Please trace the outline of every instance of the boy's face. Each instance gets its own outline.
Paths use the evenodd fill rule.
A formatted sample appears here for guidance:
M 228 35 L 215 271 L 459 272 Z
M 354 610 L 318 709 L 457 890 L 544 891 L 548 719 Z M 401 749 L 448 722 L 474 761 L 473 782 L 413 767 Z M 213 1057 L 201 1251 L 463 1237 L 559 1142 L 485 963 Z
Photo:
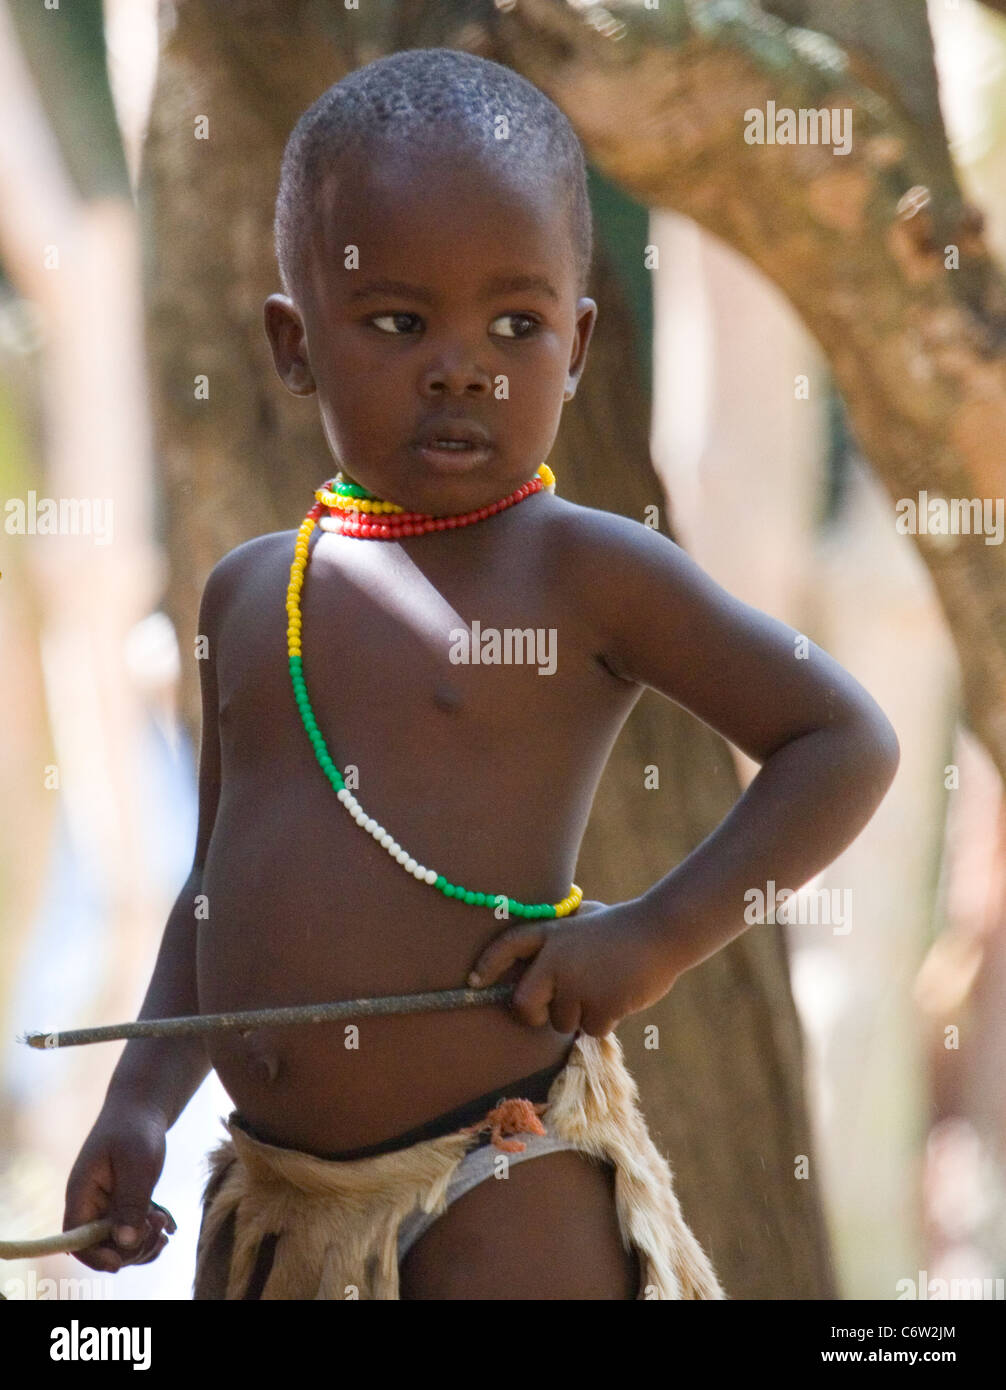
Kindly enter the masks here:
M 344 472 L 373 492 L 414 511 L 447 514 L 487 505 L 531 478 L 555 442 L 563 402 L 574 394 L 596 317 L 596 304 L 577 297 L 569 217 L 548 189 L 532 190 L 473 155 L 456 151 L 430 157 L 402 150 L 372 160 L 346 158 L 321 192 L 312 248 L 297 302 L 277 294 L 266 300 L 265 320 L 278 374 L 294 395 L 316 394 L 329 446 Z M 442 449 L 434 443 L 444 436 L 473 436 L 469 448 Z

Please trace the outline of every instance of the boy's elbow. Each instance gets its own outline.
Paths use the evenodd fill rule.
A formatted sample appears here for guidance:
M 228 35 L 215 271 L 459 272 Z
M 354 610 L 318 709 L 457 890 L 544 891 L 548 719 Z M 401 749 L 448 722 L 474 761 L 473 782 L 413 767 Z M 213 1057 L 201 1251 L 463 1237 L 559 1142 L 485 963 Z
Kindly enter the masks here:
M 870 694 L 861 688 L 856 696 L 848 702 L 829 726 L 841 749 L 839 757 L 856 777 L 876 788 L 877 802 L 885 795 L 899 767 L 901 754 L 900 744 L 893 725 Z
M 863 761 L 870 767 L 882 788 L 882 795 L 892 782 L 899 766 L 901 753 L 900 744 L 893 725 L 878 708 L 863 718 L 862 729 Z

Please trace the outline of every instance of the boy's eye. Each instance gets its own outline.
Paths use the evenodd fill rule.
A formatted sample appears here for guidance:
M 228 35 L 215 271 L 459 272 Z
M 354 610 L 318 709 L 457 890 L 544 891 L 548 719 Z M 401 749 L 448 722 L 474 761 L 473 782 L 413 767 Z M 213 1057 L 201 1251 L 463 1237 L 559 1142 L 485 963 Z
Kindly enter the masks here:
M 398 329 L 402 320 L 411 321 L 419 319 L 417 315 L 405 312 L 395 312 L 373 317 L 370 321 L 377 327 L 382 323 L 390 323 L 396 326 L 390 330 L 381 329 L 382 332 L 389 332 L 393 335 L 400 336 Z
M 507 313 L 494 320 L 493 324 L 503 323 L 509 320 L 515 320 L 525 325 L 523 330 L 515 332 L 501 332 L 499 336 L 518 338 L 530 337 L 537 325 L 537 320 L 528 314 L 520 313 Z

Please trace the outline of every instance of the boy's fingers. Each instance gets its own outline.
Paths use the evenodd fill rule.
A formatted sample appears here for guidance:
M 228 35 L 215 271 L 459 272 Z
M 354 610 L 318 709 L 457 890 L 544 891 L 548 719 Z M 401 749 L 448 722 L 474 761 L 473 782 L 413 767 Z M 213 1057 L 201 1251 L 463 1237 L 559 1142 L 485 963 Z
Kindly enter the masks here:
M 569 994 L 557 989 L 549 1006 L 549 1017 L 556 1032 L 563 1033 L 575 1033 L 581 1026 L 581 1010 L 579 1000 Z
M 129 1264 L 140 1264 L 145 1263 L 154 1258 L 167 1243 L 168 1238 L 160 1229 L 148 1232 L 141 1245 L 128 1259 Z
M 151 1209 L 148 1213 L 146 1224 L 151 1237 L 158 1235 L 165 1230 L 171 1231 L 169 1224 L 170 1214 L 151 1203 Z
M 127 1179 L 123 1186 L 124 1190 L 118 1194 L 113 1215 L 112 1238 L 117 1248 L 130 1256 L 134 1256 L 149 1233 L 150 1225 L 148 1221 L 149 1205 L 149 1191 L 143 1191 L 141 1186 L 135 1185 Z
M 550 1007 L 555 991 L 555 981 L 551 971 L 532 965 L 525 973 L 515 991 L 512 1002 L 513 1011 L 522 1022 L 532 1027 L 540 1027 L 550 1022 Z
M 592 1037 L 603 1037 L 613 1032 L 619 1020 L 588 1010 L 583 1013 L 580 1023 L 580 1028 L 585 1035 Z
M 134 1254 L 140 1246 L 146 1231 L 146 1224 L 145 1217 L 137 1217 L 127 1209 L 120 1213 L 113 1231 L 113 1238 L 118 1249 L 129 1255 Z
M 177 1231 L 177 1226 L 175 1221 L 169 1210 L 151 1199 L 150 1206 L 154 1208 L 156 1212 L 162 1213 L 165 1220 L 165 1228 L 169 1234 L 173 1234 Z
M 140 1258 L 133 1262 L 139 1264 L 149 1263 L 159 1256 L 168 1243 L 168 1237 L 162 1232 L 159 1237 L 157 1243 L 147 1252 Z
M 88 1267 L 104 1272 L 115 1273 L 120 1269 L 124 1261 L 122 1255 L 112 1246 L 104 1242 L 98 1245 L 90 1247 L 83 1251 L 77 1252 L 75 1257 Z
M 111 1203 L 110 1192 L 111 1182 L 107 1189 L 103 1181 L 92 1173 L 86 1171 L 80 1174 L 73 1173 L 68 1181 L 65 1196 L 63 1229 L 71 1229 L 106 1215 Z
M 131 1262 L 136 1263 L 142 1262 L 152 1249 L 156 1246 L 162 1235 L 164 1225 L 162 1216 L 155 1212 L 148 1219 L 140 1245 L 131 1257 Z
M 493 984 L 514 961 L 536 955 L 544 943 L 546 932 L 541 923 L 533 922 L 523 924 L 505 931 L 492 941 L 480 955 L 467 981 L 471 988 L 479 988 Z

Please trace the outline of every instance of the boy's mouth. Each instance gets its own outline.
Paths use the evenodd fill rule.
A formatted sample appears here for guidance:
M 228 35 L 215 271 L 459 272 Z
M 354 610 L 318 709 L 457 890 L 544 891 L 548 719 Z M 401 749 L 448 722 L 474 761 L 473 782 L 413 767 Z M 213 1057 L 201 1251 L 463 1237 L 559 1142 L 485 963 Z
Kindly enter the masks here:
M 413 448 L 425 462 L 438 471 L 445 472 L 465 471 L 487 461 L 492 450 L 491 440 L 486 430 L 475 421 L 443 418 L 426 425 L 413 442 Z

